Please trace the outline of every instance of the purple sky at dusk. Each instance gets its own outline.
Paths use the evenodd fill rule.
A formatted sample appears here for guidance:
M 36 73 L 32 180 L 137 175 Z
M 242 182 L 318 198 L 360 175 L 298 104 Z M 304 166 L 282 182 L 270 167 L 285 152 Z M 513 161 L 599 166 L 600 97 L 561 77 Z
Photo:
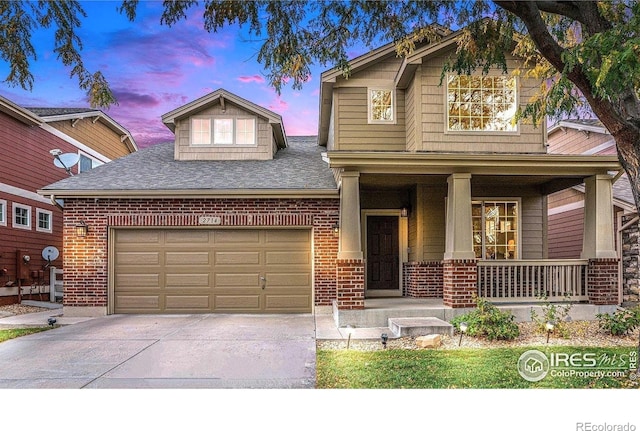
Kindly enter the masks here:
M 158 1 L 143 1 L 139 4 L 137 18 L 133 23 L 116 11 L 121 1 L 82 1 L 82 5 L 88 15 L 79 31 L 83 44 L 83 60 L 90 71 L 102 70 L 119 103 L 103 111 L 129 130 L 140 147 L 173 139 L 173 135 L 161 122 L 161 115 L 219 88 L 223 88 L 281 115 L 288 135 L 317 135 L 319 79 L 320 73 L 328 68 L 320 66 L 312 69 L 312 77 L 300 91 L 294 91 L 290 85 L 283 87 L 280 95 L 266 82 L 265 73 L 255 58 L 261 43 L 251 41 L 247 29 L 236 26 L 226 27 L 219 33 L 207 33 L 202 26 L 202 12 L 193 8 L 188 19 L 170 27 L 159 25 L 162 3 Z M 37 52 L 37 60 L 30 65 L 36 81 L 31 92 L 0 82 L 0 95 L 24 107 L 89 107 L 86 95 L 78 87 L 77 79 L 69 77 L 69 70 L 60 63 L 53 52 L 53 29 L 35 32 L 33 42 Z M 8 65 L 0 62 L 0 81 L 8 75 Z

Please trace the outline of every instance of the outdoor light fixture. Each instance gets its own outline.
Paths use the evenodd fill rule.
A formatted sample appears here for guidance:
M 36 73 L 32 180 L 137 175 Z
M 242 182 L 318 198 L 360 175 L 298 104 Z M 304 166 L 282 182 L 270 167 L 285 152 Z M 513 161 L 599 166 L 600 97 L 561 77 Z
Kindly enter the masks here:
M 547 331 L 547 338 L 546 342 L 548 343 L 549 342 L 549 338 L 551 333 L 554 329 L 555 325 L 553 321 L 547 321 L 545 325 L 545 327 Z
M 350 342 L 353 332 L 354 334 L 355 328 L 355 327 L 351 325 L 347 325 L 346 328 L 346 332 L 348 337 L 347 342 L 347 349 L 351 348 L 350 347 Z
M 340 228 L 338 223 L 335 223 L 333 227 L 333 232 L 335 237 L 339 236 L 339 232 Z
M 468 326 L 467 322 L 460 322 L 459 326 L 460 332 L 459 346 L 461 345 L 463 334 L 465 334 L 468 328 Z
M 386 333 L 382 333 L 381 336 L 381 341 L 384 349 L 386 349 L 387 345 L 388 338 L 388 334 Z
M 75 231 L 77 236 L 81 237 L 85 237 L 87 235 L 88 231 L 88 227 L 84 221 L 80 221 L 80 223 L 79 224 L 75 226 Z
M 409 209 L 407 207 L 403 207 L 402 209 L 401 207 L 401 211 L 400 213 L 401 217 L 408 217 L 408 215 Z

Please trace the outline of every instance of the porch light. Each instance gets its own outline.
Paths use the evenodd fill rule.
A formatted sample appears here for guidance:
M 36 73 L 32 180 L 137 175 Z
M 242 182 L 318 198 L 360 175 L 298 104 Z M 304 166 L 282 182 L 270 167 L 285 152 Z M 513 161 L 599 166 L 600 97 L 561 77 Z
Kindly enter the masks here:
M 86 236 L 88 232 L 88 228 L 87 224 L 83 221 L 79 221 L 81 222 L 77 225 L 75 227 L 76 236 L 82 237 Z
M 333 233 L 335 237 L 339 236 L 339 234 L 340 228 L 339 223 L 336 222 L 333 226 Z
M 555 325 L 556 324 L 552 321 L 547 321 L 545 325 L 545 327 L 547 331 L 547 338 L 546 342 L 548 343 L 551 332 L 553 332 Z
M 384 349 L 386 349 L 387 345 L 388 338 L 388 334 L 386 333 L 382 333 L 381 336 L 381 341 Z
M 459 326 L 460 332 L 459 346 L 461 345 L 463 334 L 465 334 L 467 331 L 468 330 L 468 326 L 467 322 L 460 322 Z
M 351 325 L 347 325 L 345 328 L 348 337 L 347 342 L 347 351 L 350 347 L 350 342 L 352 335 L 355 331 L 355 327 Z
M 409 210 L 408 207 L 402 207 L 400 213 L 401 217 L 405 217 L 404 218 L 408 217 Z

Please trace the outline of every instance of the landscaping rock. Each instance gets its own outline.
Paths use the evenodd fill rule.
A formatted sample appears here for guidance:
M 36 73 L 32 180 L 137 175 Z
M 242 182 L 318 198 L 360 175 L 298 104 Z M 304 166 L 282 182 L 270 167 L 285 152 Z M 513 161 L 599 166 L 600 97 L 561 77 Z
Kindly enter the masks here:
M 433 334 L 429 335 L 417 337 L 415 341 L 417 346 L 421 348 L 436 348 L 440 346 L 442 342 L 442 336 L 439 334 Z

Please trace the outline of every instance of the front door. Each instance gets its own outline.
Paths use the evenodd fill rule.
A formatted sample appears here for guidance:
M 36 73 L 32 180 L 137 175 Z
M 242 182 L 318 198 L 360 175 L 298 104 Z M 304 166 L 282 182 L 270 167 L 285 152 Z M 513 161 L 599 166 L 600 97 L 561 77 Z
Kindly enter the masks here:
M 367 216 L 367 290 L 399 290 L 399 257 L 398 216 Z

